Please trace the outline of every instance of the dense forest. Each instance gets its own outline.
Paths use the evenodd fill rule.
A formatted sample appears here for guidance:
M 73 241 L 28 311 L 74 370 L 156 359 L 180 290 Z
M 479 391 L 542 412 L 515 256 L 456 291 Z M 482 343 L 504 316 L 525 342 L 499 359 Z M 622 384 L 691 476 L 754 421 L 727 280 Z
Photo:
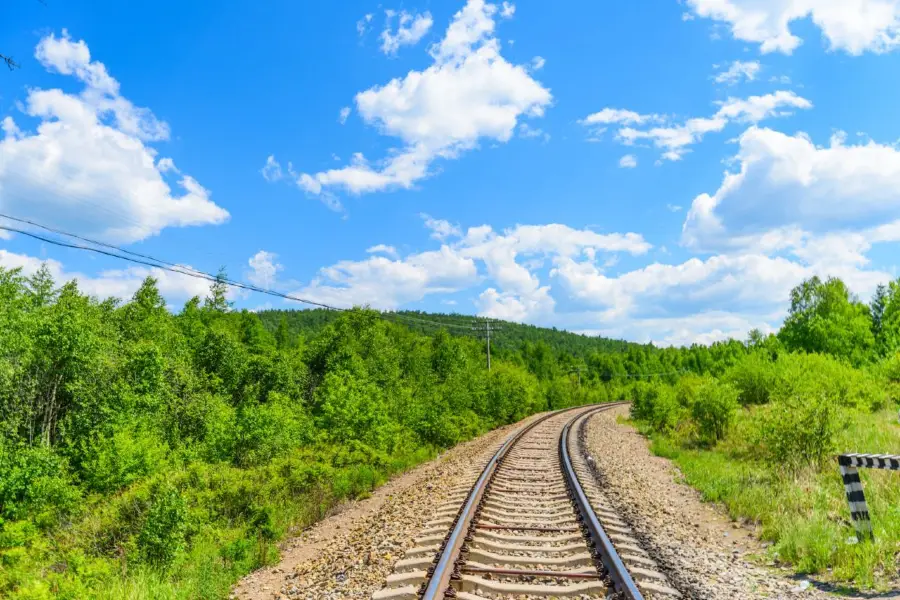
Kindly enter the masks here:
M 224 598 L 237 577 L 277 558 L 276 542 L 291 531 L 317 520 L 343 499 L 362 497 L 391 476 L 461 441 L 541 410 L 630 398 L 636 422 L 653 437 L 655 450 L 673 457 L 704 493 L 727 504 L 735 516 L 760 524 L 784 561 L 815 572 L 837 565 L 840 578 L 879 582 L 894 564 L 900 533 L 896 486 L 875 478 L 876 545 L 843 544 L 853 530 L 837 499 L 843 490 L 827 457 L 837 449 L 876 451 L 899 441 L 895 424 L 886 415 L 896 405 L 900 380 L 900 285 L 881 288 L 870 306 L 857 301 L 840 281 L 811 279 L 793 291 L 789 316 L 779 334 L 686 348 L 660 348 L 507 323 L 493 342 L 492 370 L 486 368 L 485 346 L 465 316 L 367 311 L 232 311 L 223 281 L 214 282 L 206 299 L 193 298 L 176 315 L 169 312 L 154 280 L 149 277 L 129 302 L 86 297 L 73 282 L 54 282 L 45 268 L 28 278 L 15 269 L 0 271 L 0 596 L 11 598 Z M 772 500 L 739 495 L 765 484 L 784 492 L 794 531 L 774 524 Z M 813 533 L 823 531 L 841 544 L 812 546 Z M 796 490 L 807 483 L 822 492 L 810 500 Z M 864 430 L 875 432 L 851 441 L 847 435 Z

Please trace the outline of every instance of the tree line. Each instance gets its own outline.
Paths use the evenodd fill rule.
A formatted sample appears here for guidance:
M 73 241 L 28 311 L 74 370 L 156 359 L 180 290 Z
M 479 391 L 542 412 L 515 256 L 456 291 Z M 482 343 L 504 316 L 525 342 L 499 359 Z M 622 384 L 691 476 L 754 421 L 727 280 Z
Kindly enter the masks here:
M 398 313 L 431 322 L 406 321 L 366 309 L 252 312 L 231 310 L 223 280 L 216 281 L 205 298 L 192 298 L 176 313 L 169 311 L 154 279 L 148 277 L 128 302 L 83 295 L 75 282 L 55 283 L 46 267 L 27 278 L 19 270 L 0 268 L 0 596 L 14 598 L 149 597 L 221 598 L 239 575 L 275 559 L 275 542 L 293 528 L 315 521 L 340 500 L 364 496 L 388 477 L 468 438 L 542 410 L 631 398 L 638 418 L 664 431 L 682 430 L 711 444 L 728 435 L 737 406 L 777 400 L 787 426 L 772 434 L 773 447 L 790 449 L 802 432 L 793 425 L 831 414 L 820 408 L 823 379 L 836 401 L 876 407 L 894 399 L 900 329 L 898 283 L 881 288 L 870 306 L 860 303 L 838 279 L 806 281 L 792 292 L 790 313 L 779 333 L 686 348 L 662 348 L 509 323 L 494 343 L 493 369 L 486 370 L 484 343 L 459 324 L 472 321 L 464 316 Z M 806 395 L 795 392 L 803 385 L 813 386 Z

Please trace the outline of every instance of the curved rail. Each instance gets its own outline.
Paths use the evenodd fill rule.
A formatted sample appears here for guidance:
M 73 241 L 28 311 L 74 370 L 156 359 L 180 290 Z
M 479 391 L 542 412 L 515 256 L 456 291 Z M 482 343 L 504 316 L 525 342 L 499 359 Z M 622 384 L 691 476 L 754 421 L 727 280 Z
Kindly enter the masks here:
M 631 575 L 615 549 L 612 542 L 604 530 L 583 489 L 574 470 L 569 452 L 569 434 L 573 423 L 579 419 L 585 418 L 594 413 L 609 408 L 603 407 L 582 414 L 574 418 L 565 425 L 560 438 L 559 451 L 566 481 L 571 492 L 578 512 L 581 516 L 602 562 L 605 567 L 617 590 L 630 600 L 644 600 L 642 595 Z
M 572 493 L 578 511 L 584 519 L 586 528 L 603 563 L 615 585 L 630 600 L 642 600 L 642 596 L 604 531 L 585 494 L 571 464 L 567 446 L 568 433 L 571 424 L 583 416 L 623 404 L 623 402 L 606 404 L 586 411 L 584 406 L 574 407 L 548 413 L 509 437 L 487 464 L 467 497 L 445 542 L 435 565 L 428 573 L 429 577 L 421 598 L 425 600 L 442 600 L 450 587 L 460 553 L 466 542 L 466 536 L 475 517 L 482 499 L 500 464 L 511 449 L 526 433 L 547 419 L 565 412 L 582 409 L 581 413 L 566 424 L 560 439 L 560 455 L 567 485 Z
M 441 600 L 447 589 L 467 533 L 489 482 L 495 473 L 500 462 L 519 439 L 536 426 L 554 415 L 581 407 L 572 407 L 544 415 L 510 436 L 488 463 L 470 492 L 457 518 L 455 525 L 446 540 L 438 562 L 434 567 L 427 585 L 421 597 L 425 600 Z

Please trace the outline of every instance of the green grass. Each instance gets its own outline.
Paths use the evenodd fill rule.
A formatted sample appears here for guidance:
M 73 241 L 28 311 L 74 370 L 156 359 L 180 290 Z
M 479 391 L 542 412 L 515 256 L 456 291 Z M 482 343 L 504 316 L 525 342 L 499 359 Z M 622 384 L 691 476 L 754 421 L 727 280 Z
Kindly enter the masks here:
M 845 499 L 843 486 L 836 461 L 831 461 L 819 469 L 809 469 L 795 474 L 780 470 L 753 459 L 750 431 L 754 425 L 753 411 L 742 411 L 729 438 L 710 449 L 690 445 L 674 436 L 651 434 L 653 452 L 673 460 L 680 468 L 687 482 L 700 491 L 705 500 L 723 503 L 732 518 L 755 524 L 761 539 L 771 542 L 770 558 L 790 566 L 799 574 L 811 574 L 859 588 L 884 588 L 897 576 L 900 547 L 900 473 L 872 470 L 861 470 L 863 484 L 873 523 L 875 543 L 857 544 Z M 840 433 L 838 446 L 842 452 L 900 453 L 900 429 L 893 409 L 872 413 L 850 413 L 847 426 Z

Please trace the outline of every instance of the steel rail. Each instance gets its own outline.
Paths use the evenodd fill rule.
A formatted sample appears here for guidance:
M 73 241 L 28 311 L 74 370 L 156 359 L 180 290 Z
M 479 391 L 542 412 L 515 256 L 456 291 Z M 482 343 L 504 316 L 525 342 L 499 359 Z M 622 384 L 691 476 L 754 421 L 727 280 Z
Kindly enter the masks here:
M 482 497 L 500 462 L 519 439 L 536 426 L 549 418 L 562 412 L 584 407 L 572 407 L 572 408 L 551 412 L 535 420 L 530 424 L 509 436 L 485 467 L 469 494 L 452 530 L 446 540 L 437 563 L 434 567 L 424 591 L 420 597 L 424 600 L 441 600 L 450 586 L 450 579 L 460 554 L 461 549 Z
M 643 596 L 614 547 L 612 542 L 604 530 L 585 493 L 572 464 L 569 452 L 569 435 L 571 428 L 575 421 L 606 409 L 611 406 L 605 406 L 594 410 L 586 412 L 574 418 L 565 425 L 560 438 L 559 451 L 565 478 L 571 492 L 578 511 L 582 518 L 601 560 L 618 591 L 622 593 L 628 600 L 643 600 Z
M 508 438 L 487 464 L 468 495 L 451 531 L 445 541 L 436 564 L 430 569 L 427 583 L 419 598 L 423 600 L 442 600 L 449 589 L 452 576 L 456 570 L 457 562 L 481 501 L 501 462 L 516 443 L 527 433 L 536 426 L 549 418 L 565 412 L 586 408 L 586 406 L 577 406 L 551 412 L 537 419 Z M 603 405 L 593 410 L 586 410 L 584 414 L 607 409 L 624 403 L 618 402 Z M 636 596 L 630 598 L 643 599 L 638 591 Z M 611 547 L 608 537 L 605 537 L 607 543 Z M 616 560 L 621 561 L 615 553 Z M 580 488 L 576 477 L 576 485 Z

